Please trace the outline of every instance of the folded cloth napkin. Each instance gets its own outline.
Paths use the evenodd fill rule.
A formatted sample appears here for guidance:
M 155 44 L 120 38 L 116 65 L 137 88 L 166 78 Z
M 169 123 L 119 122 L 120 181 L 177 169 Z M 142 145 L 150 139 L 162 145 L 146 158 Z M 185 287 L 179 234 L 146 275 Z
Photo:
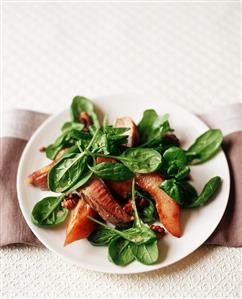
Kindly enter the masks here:
M 28 140 L 36 129 L 44 120 L 48 118 L 47 114 L 32 111 L 20 110 L 5 112 L 5 117 L 3 123 L 3 135 L 0 139 L 1 144 L 0 187 L 1 194 L 0 203 L 1 204 L 0 213 L 1 224 L 0 231 L 0 246 L 16 243 L 22 243 L 41 246 L 40 241 L 36 238 L 27 225 L 23 217 L 18 204 L 16 189 L 16 176 L 19 160 L 22 152 Z M 242 246 L 242 191 L 241 187 L 242 177 L 242 104 L 234 104 L 229 106 L 219 108 L 205 115 L 200 115 L 200 117 L 208 126 L 222 129 L 223 133 L 225 137 L 223 147 L 229 163 L 231 179 L 231 190 L 228 205 L 221 221 L 214 232 L 204 244 L 211 244 L 229 246 Z

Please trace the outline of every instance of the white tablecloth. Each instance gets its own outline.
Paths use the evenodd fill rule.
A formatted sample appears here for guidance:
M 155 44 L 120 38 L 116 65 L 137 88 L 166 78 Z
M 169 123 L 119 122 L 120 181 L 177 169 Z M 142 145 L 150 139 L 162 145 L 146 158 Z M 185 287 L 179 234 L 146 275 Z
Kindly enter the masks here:
M 136 3 L 46 3 L 21 2 L 15 3 L 4 1 L 3 6 L 2 30 L 3 34 L 3 97 L 4 108 L 24 108 L 53 113 L 67 107 L 74 95 L 79 94 L 92 98 L 96 96 L 131 92 L 142 93 L 168 101 L 172 101 L 198 113 L 207 111 L 213 106 L 241 101 L 240 50 L 241 29 L 240 24 L 240 2 L 202 3 Z M 241 249 L 210 246 L 203 246 L 185 259 L 167 268 L 146 274 L 121 276 L 91 272 L 70 264 L 55 254 L 47 250 L 24 246 L 14 246 L 1 249 L 2 297 L 56 297 L 113 298 L 130 297 L 134 298 L 155 297 L 203 297 L 238 298 L 241 294 L 240 284 L 241 274 Z

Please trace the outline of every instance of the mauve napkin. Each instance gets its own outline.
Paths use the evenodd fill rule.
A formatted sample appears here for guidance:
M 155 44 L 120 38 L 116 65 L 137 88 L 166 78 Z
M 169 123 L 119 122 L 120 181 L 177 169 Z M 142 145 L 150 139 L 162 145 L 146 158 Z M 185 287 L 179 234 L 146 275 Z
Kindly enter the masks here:
M 0 246 L 16 243 L 23 243 L 32 245 L 41 246 L 40 241 L 36 238 L 27 225 L 23 217 L 18 204 L 16 189 L 16 176 L 19 160 L 22 152 L 28 140 L 36 129 L 44 120 L 48 118 L 47 114 L 32 111 L 18 110 L 14 110 L 5 113 L 3 136 L 0 139 L 1 144 L 0 187 L 1 194 L 0 203 L 0 217 L 1 221 L 0 234 Z M 227 246 L 242 246 L 242 191 L 241 187 L 242 177 L 242 113 L 242 104 L 234 104 L 232 105 L 218 108 L 210 113 L 205 115 L 200 115 L 200 118 L 206 122 L 211 127 L 221 128 L 225 137 L 223 147 L 229 163 L 231 179 L 231 190 L 228 205 L 224 215 L 221 221 L 214 232 L 204 244 L 213 244 Z

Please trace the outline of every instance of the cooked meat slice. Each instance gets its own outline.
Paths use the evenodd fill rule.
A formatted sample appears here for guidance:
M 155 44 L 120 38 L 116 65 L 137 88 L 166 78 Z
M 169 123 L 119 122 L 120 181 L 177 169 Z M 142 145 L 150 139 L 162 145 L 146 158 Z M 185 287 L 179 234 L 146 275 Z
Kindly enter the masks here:
M 151 174 L 136 174 L 136 183 L 141 189 L 150 194 L 156 203 L 156 208 L 159 215 L 160 221 L 170 233 L 174 236 L 179 237 L 182 235 L 180 223 L 179 219 L 180 211 L 180 206 L 163 190 L 158 187 L 163 180 L 159 173 L 153 173 Z
M 105 184 L 101 179 L 94 177 L 88 183 L 85 187 L 81 188 L 80 192 L 85 201 L 106 221 L 116 225 L 117 224 L 127 223 L 131 221 L 131 218 L 115 200 Z
M 139 141 L 138 129 L 136 125 L 133 120 L 129 117 L 121 117 L 123 118 L 119 118 L 116 120 L 115 127 L 122 128 L 130 128 L 129 133 L 128 141 L 126 146 L 129 147 L 133 147 L 138 145 Z
M 128 193 L 132 192 L 131 191 L 132 185 L 132 180 L 122 181 L 114 181 L 109 180 L 105 181 L 106 185 L 116 194 L 122 198 L 125 199 L 128 197 Z M 111 158 L 99 157 L 96 159 L 97 164 L 104 162 L 112 163 L 116 163 L 116 160 Z
M 70 220 L 68 224 L 66 234 L 66 238 L 64 243 L 64 247 L 65 246 L 77 240 L 84 239 L 88 237 L 93 231 L 95 229 L 96 225 L 92 220 L 88 218 L 89 216 L 93 217 L 97 217 L 97 213 L 82 199 L 80 199 L 74 210 L 72 212 Z
M 53 162 L 46 166 L 36 171 L 35 171 L 27 177 L 26 181 L 27 183 L 39 188 L 43 190 L 48 190 L 48 184 L 47 180 L 48 176 L 48 173 L 50 170 L 57 162 L 61 157 L 67 150 L 68 149 L 63 149 L 57 154 L 56 158 Z

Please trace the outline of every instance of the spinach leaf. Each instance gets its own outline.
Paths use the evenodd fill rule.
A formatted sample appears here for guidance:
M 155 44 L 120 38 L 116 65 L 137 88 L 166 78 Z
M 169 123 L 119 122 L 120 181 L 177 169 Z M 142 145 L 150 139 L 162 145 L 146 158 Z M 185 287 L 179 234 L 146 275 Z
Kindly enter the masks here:
M 157 239 L 156 234 L 150 228 L 147 224 L 143 223 L 143 222 L 140 218 L 137 209 L 135 199 L 135 179 L 133 179 L 132 184 L 132 205 L 134 212 L 134 223 L 133 228 L 129 229 L 128 228 L 129 234 L 132 230 L 134 231 L 136 230 L 133 235 L 131 241 L 137 244 L 141 244 L 146 243 L 153 241 Z
M 64 198 L 64 195 L 60 195 L 62 196 L 54 197 L 52 196 L 44 198 L 35 204 L 35 205 L 32 211 L 31 219 L 33 223 L 34 224 L 41 227 L 52 227 L 57 225 L 65 221 L 66 218 L 68 213 L 68 209 L 64 208 L 61 207 L 61 203 Z
M 100 131 L 98 136 L 97 137 L 95 142 L 92 147 L 92 151 L 95 152 L 107 154 L 119 155 L 124 149 L 123 145 L 127 143 L 127 141 L 128 135 L 124 133 L 127 133 L 129 129 L 127 128 L 115 128 L 110 126 L 106 126 L 108 127 L 103 128 Z
M 190 172 L 190 167 L 186 166 L 187 162 L 187 158 L 185 153 L 181 148 L 174 146 L 172 146 L 166 150 L 163 155 L 163 161 L 162 168 L 161 170 L 164 175 L 169 178 L 175 178 L 178 180 L 185 179 L 183 178 L 187 177 Z
M 84 97 L 79 96 L 75 96 L 77 97 L 74 97 L 71 105 L 71 116 L 73 121 L 78 122 L 79 122 L 81 112 L 87 112 L 87 113 L 90 117 L 95 128 L 101 127 L 100 126 L 99 121 L 94 109 L 93 103 L 88 99 Z
M 133 255 L 135 258 L 137 260 L 142 263 L 146 265 L 151 265 L 157 262 L 159 257 L 159 252 L 158 247 L 157 240 L 145 244 L 139 245 L 132 243 L 130 244 Z
M 119 236 L 129 241 L 137 244 L 141 244 L 149 242 L 157 239 L 156 235 L 149 227 L 149 226 L 143 223 L 140 225 L 135 225 L 131 228 L 124 230 L 118 230 L 109 226 L 98 220 L 89 216 L 90 219 L 95 222 L 102 226 L 102 227 L 107 229 L 111 231 L 118 236 Z
M 150 224 L 150 223 L 154 223 L 157 218 L 156 208 L 155 207 L 155 203 L 153 199 L 146 193 L 145 193 L 142 191 L 135 190 L 135 194 L 138 198 L 143 199 L 145 199 L 148 203 L 148 205 L 146 205 L 143 207 L 139 208 L 139 215 L 143 222 Z
M 88 240 L 92 245 L 97 246 L 103 246 L 107 245 L 112 241 L 114 237 L 118 237 L 117 236 L 116 232 L 112 231 L 112 230 L 102 227 L 97 230 L 91 233 L 91 234 L 88 238 Z
M 191 208 L 203 205 L 211 198 L 218 189 L 221 183 L 221 179 L 219 176 L 215 176 L 206 183 L 201 193 L 198 197 L 195 198 L 193 202 L 187 205 L 184 205 L 184 207 L 189 208 Z
M 73 156 L 75 157 L 70 158 L 62 159 L 54 165 L 51 169 L 48 174 L 48 186 L 51 191 L 56 192 L 62 192 L 66 191 L 72 187 L 77 181 L 81 176 L 85 167 L 86 163 L 86 160 L 85 153 L 80 153 Z
M 195 140 L 194 144 L 191 145 L 187 151 L 186 154 L 190 164 L 198 164 L 206 161 L 214 156 L 220 149 L 223 140 L 223 136 L 221 130 L 217 129 L 210 129 L 203 134 Z
M 168 167 L 172 165 L 174 165 L 180 168 L 186 166 L 187 160 L 186 154 L 185 153 L 181 148 L 174 146 L 172 146 L 164 152 L 163 157 L 165 161 L 165 163 Z
M 78 145 L 79 149 L 81 148 L 81 151 L 84 151 L 85 149 L 89 144 L 93 136 L 89 133 L 80 131 L 75 129 L 72 129 L 72 130 L 68 132 L 68 138 L 74 142 Z
M 181 180 L 184 179 L 189 175 L 190 171 L 190 167 L 186 166 L 184 167 L 179 169 L 177 173 L 176 172 L 175 177 L 177 180 Z
M 107 155 L 110 153 L 108 149 L 107 137 L 103 130 L 100 130 L 98 134 L 96 139 L 91 148 L 91 151 L 95 153 L 103 153 Z
M 127 144 L 128 140 L 128 134 L 129 128 L 115 128 L 111 126 L 107 126 L 109 127 L 105 127 L 104 131 L 106 135 L 107 141 L 107 152 L 110 154 L 121 154 L 124 148 L 124 145 Z
M 138 129 L 140 138 L 140 142 L 143 143 L 149 140 L 150 133 L 153 129 L 154 124 L 156 120 L 158 117 L 158 115 L 155 110 L 151 109 L 144 111 L 142 119 L 138 125 Z
M 46 157 L 49 159 L 54 160 L 59 151 L 65 147 L 67 143 L 67 134 L 65 133 L 63 133 L 56 139 L 54 143 L 47 146 L 46 149 L 45 154 L 46 152 Z
M 88 182 L 91 177 L 92 177 L 93 173 L 92 171 L 88 169 L 84 169 L 82 174 L 75 184 L 70 188 L 66 191 L 71 192 L 76 190 Z
M 81 141 L 83 145 L 84 140 L 86 146 L 90 141 L 92 136 L 88 133 L 83 132 L 73 128 L 69 130 L 66 130 L 56 139 L 54 143 L 49 145 L 46 149 L 46 154 L 47 158 L 54 160 L 59 151 L 65 147 L 69 147 L 73 145 L 76 141 Z
M 114 238 L 109 245 L 108 250 L 108 258 L 115 264 L 120 266 L 124 266 L 129 264 L 130 263 L 134 260 L 134 256 L 131 249 L 130 242 L 120 237 L 116 238 Z
M 171 198 L 180 204 L 182 204 L 184 199 L 183 198 L 183 191 L 180 183 L 178 182 L 174 179 L 169 179 L 164 181 L 160 184 L 160 188 L 164 190 Z
M 90 142 L 91 138 L 92 140 L 92 135 L 90 133 L 81 131 L 78 130 L 73 128 L 69 132 L 68 130 L 68 135 L 67 135 L 69 139 L 74 139 L 72 140 L 79 141 L 86 140 Z
M 91 174 L 86 174 L 85 172 L 87 164 L 87 159 L 89 154 L 89 150 L 94 142 L 99 132 L 100 128 L 98 128 L 89 143 L 84 152 L 80 152 L 73 156 L 64 155 L 51 169 L 48 174 L 48 186 L 51 191 L 56 192 L 64 192 L 69 190 L 73 190 L 73 185 L 76 189 L 79 185 L 79 187 L 87 181 L 85 180 L 91 178 Z M 78 148 L 78 144 L 74 147 Z
M 122 181 L 128 180 L 132 178 L 134 175 L 130 170 L 121 163 L 110 163 L 104 162 L 99 164 L 98 164 L 93 167 L 90 167 L 90 168 L 96 176 L 97 176 L 105 180 Z
M 188 182 L 184 182 L 184 181 L 180 183 L 180 186 L 182 190 L 183 198 L 183 202 L 182 206 L 184 206 L 189 204 L 195 200 L 195 199 L 198 195 L 196 190 L 193 185 L 192 185 Z
M 129 168 L 132 172 L 143 173 L 148 173 L 153 172 L 159 168 L 161 164 L 162 160 L 162 158 L 160 154 L 156 151 L 152 149 L 144 148 L 130 148 L 123 152 L 124 153 L 120 156 L 116 158 L 121 161 L 122 161 L 125 166 Z
M 148 198 L 145 199 L 148 201 L 148 205 L 144 207 L 142 211 L 140 212 L 140 216 L 143 222 L 150 224 L 154 222 L 155 222 L 156 218 L 156 210 L 154 201 Z
M 162 117 L 158 116 L 158 114 L 152 109 L 144 111 L 142 119 L 138 125 L 138 129 L 141 143 L 143 148 L 144 147 L 150 147 L 160 143 L 162 139 L 162 138 L 168 131 L 172 131 L 169 124 L 168 119 L 169 116 L 167 114 Z
M 142 222 L 141 226 L 135 225 L 131 228 L 127 229 L 123 231 L 122 232 L 121 236 L 126 239 L 133 243 L 138 244 L 136 245 L 147 243 L 149 242 L 157 239 L 156 234 L 150 229 L 148 225 Z
M 194 201 L 197 196 L 197 192 L 195 188 L 189 183 L 184 181 L 177 181 L 177 180 L 173 178 L 174 179 L 168 179 L 164 181 L 160 184 L 160 188 L 164 190 L 170 197 L 178 203 L 183 206 L 187 205 Z
M 84 124 L 77 122 L 72 121 L 68 122 L 65 122 L 62 127 L 61 130 L 64 133 L 69 131 L 73 129 L 80 131 L 82 131 L 84 127 Z

